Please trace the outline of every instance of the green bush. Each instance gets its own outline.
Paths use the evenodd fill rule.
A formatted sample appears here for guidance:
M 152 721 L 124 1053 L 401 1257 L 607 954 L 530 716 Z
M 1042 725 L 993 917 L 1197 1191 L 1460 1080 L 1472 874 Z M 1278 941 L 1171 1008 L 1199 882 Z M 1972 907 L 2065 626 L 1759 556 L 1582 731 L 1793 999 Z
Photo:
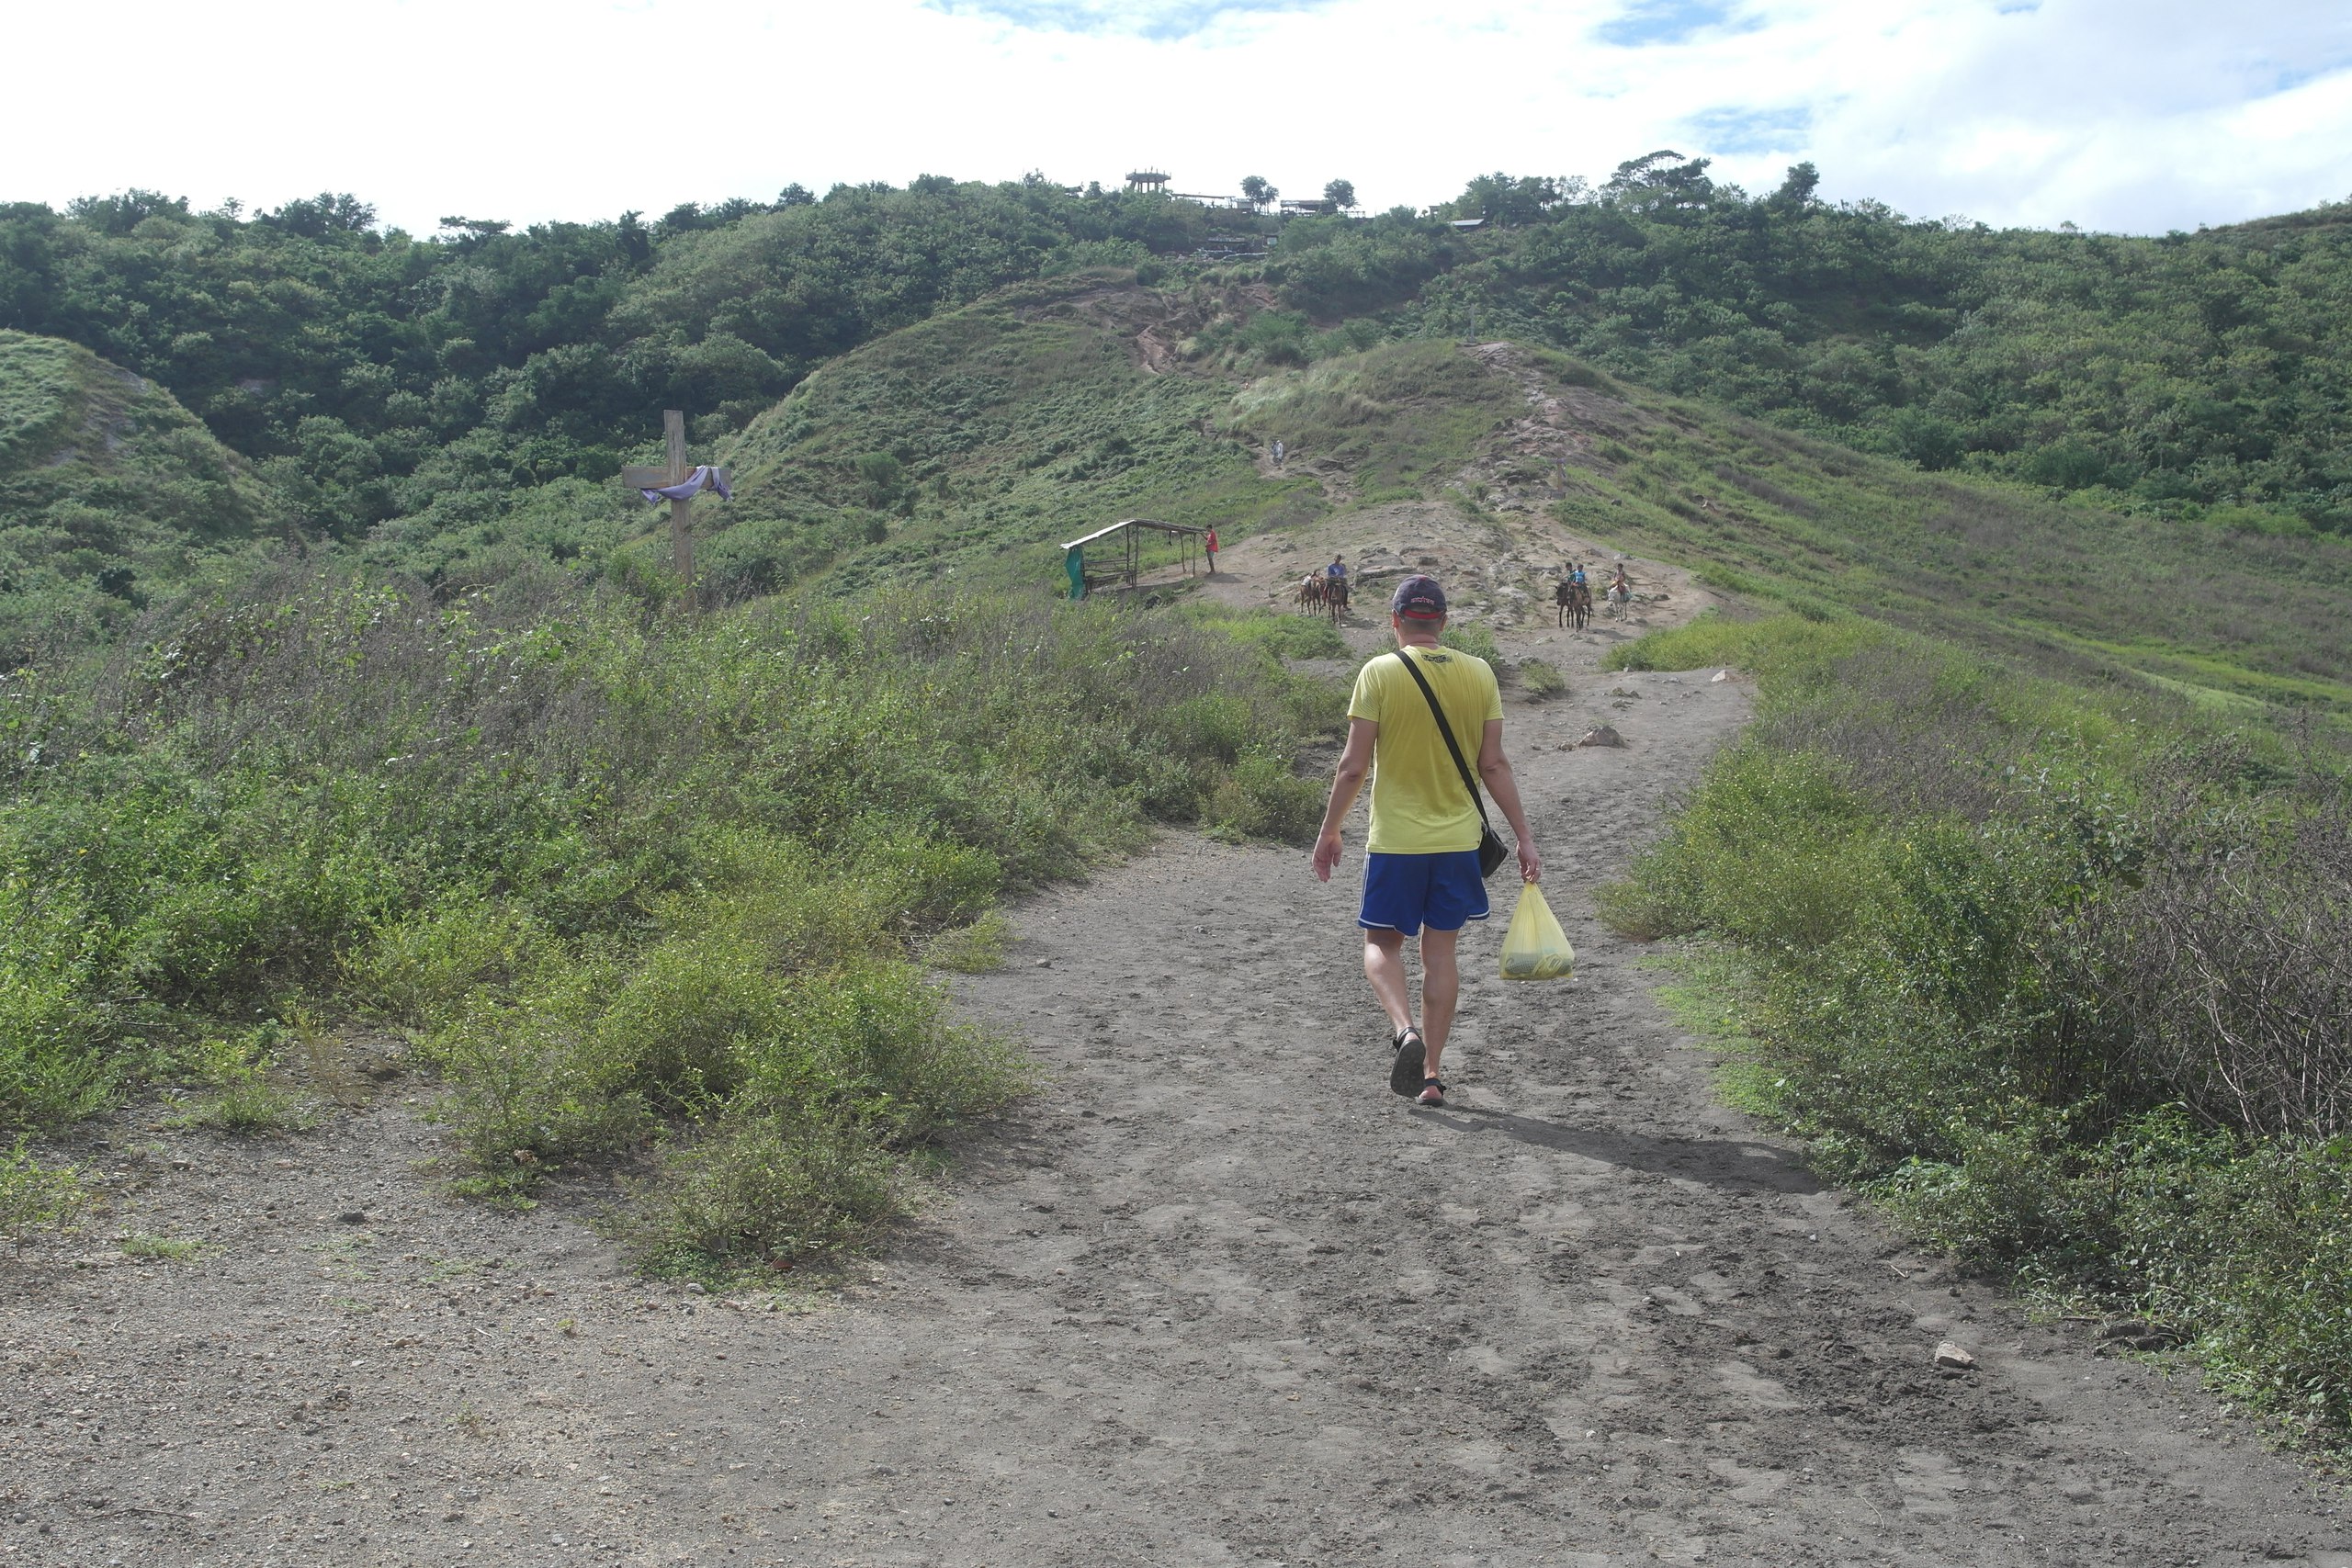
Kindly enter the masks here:
M 66 1224 L 86 1205 L 87 1196 L 75 1168 L 44 1168 L 29 1153 L 27 1136 L 20 1135 L 11 1148 L 0 1153 L 0 1238 L 19 1239 L 32 1231 Z
M 1522 660 L 1517 671 L 1519 682 L 1529 696 L 1540 700 L 1568 694 L 1570 687 L 1566 677 L 1553 663 L 1538 659 Z
M 1489 627 L 1479 622 L 1450 622 L 1440 637 L 1441 644 L 1477 657 L 1495 668 L 1500 674 L 1504 663 L 1503 657 Z
M 527 911 L 460 887 L 424 908 L 376 926 L 363 946 L 345 958 L 345 996 L 371 1014 L 428 1032 L 450 1021 L 471 996 L 486 988 L 504 989 L 553 956 L 550 934 Z
M 1334 624 L 1326 617 L 1280 614 L 1262 610 L 1236 615 L 1216 606 L 1193 606 L 1190 611 L 1197 620 L 1241 642 L 1263 649 L 1282 659 L 1346 659 L 1349 647 Z
M 311 1108 L 276 1082 L 282 1019 L 356 1013 L 403 1026 L 447 1087 L 435 1109 L 470 1169 L 460 1190 L 518 1197 L 553 1163 L 610 1157 L 661 1137 L 700 1147 L 713 1127 L 820 1110 L 891 1162 L 1017 1089 L 1023 1069 L 1002 1047 L 951 1025 L 910 960 L 944 931 L 980 933 L 1003 890 L 1071 874 L 1142 843 L 1153 819 L 1212 818 L 1222 831 L 1299 837 L 1320 802 L 1283 759 L 1339 718 L 1333 683 L 1287 675 L 1261 644 L 1187 614 L 1012 597 L 872 594 L 855 605 L 765 601 L 692 618 L 645 615 L 627 592 L 536 586 L 434 597 L 315 570 L 262 578 L 238 601 L 196 604 L 161 626 L 152 649 L 41 689 L 0 687 L 9 719 L 40 726 L 0 815 L 0 910 L 23 938 L 0 954 L 0 1113 L 18 1122 L 70 1120 L 175 1058 L 202 1080 L 190 1117 L 249 1130 L 300 1124 Z
M 200 1041 L 185 1058 L 203 1088 L 196 1103 L 174 1119 L 178 1125 L 209 1125 L 236 1134 L 308 1131 L 318 1123 L 319 1111 L 315 1101 L 272 1080 L 288 1034 L 279 1024 L 267 1022 L 234 1034 Z
M 1011 936 L 1010 924 L 999 911 L 989 910 L 969 925 L 937 933 L 922 945 L 924 960 L 938 968 L 967 974 L 989 973 L 1001 966 Z
M 876 1226 L 905 1213 L 910 1196 L 908 1175 L 900 1163 L 852 1114 L 735 1111 L 668 1157 L 660 1181 L 642 1193 L 622 1233 L 642 1267 L 652 1275 L 728 1281 L 763 1265 L 841 1251 L 865 1239 Z
M 43 908 L 35 888 L 13 877 L 0 885 L 0 927 L 9 931 L 9 941 L 0 947 L 0 1124 L 56 1125 L 91 1113 L 108 1102 L 115 1089 L 119 1070 L 104 1051 L 112 1026 L 104 964 L 107 929 L 70 895 Z
M 1285 759 L 1260 753 L 1242 757 L 1214 788 L 1203 815 L 1213 832 L 1230 840 L 1263 838 L 1297 846 L 1310 842 L 1322 817 L 1329 787 L 1324 780 L 1297 777 Z
M 527 1189 L 547 1160 L 606 1156 L 650 1134 L 654 1122 L 643 1095 L 632 1085 L 634 1065 L 604 1057 L 594 1026 L 595 972 L 582 967 L 540 979 L 510 1001 L 484 995 L 472 1000 L 450 1023 L 420 1042 L 424 1056 L 442 1072 L 448 1087 L 434 1110 L 474 1167 L 500 1189 Z
M 2344 1030 L 2352 1022 L 2352 907 L 2336 891 L 2352 859 L 2352 806 L 2340 773 L 2304 766 L 2257 736 L 2220 737 L 2127 694 L 2069 693 L 1886 632 L 1781 617 L 1747 623 L 1707 619 L 1632 646 L 1629 668 L 1740 662 L 1763 673 L 1763 716 L 1746 739 L 1716 758 L 1679 817 L 1600 903 L 1605 919 L 1632 935 L 1700 937 L 1734 961 L 1693 966 L 1690 1014 L 1731 1041 L 1743 1100 L 1807 1136 L 1817 1166 L 1872 1194 L 1903 1229 L 1928 1243 L 2065 1298 L 2152 1315 L 2181 1337 L 2232 1390 L 2323 1442 L 2352 1436 L 2352 1319 L 2315 1305 L 2352 1263 Z

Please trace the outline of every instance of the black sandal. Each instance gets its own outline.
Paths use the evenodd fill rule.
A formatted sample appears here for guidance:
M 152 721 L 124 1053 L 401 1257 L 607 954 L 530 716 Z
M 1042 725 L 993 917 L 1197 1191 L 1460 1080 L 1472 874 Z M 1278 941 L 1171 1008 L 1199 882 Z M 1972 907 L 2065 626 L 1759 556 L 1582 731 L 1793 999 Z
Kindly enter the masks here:
M 1442 1108 L 1446 1103 L 1445 1096 L 1449 1087 L 1437 1077 L 1430 1077 L 1424 1080 L 1419 1096 L 1416 1100 L 1416 1104 L 1434 1108 Z
M 1393 1035 L 1396 1051 L 1389 1081 L 1393 1092 L 1409 1098 L 1416 1094 L 1424 1079 L 1427 1066 L 1427 1047 L 1425 1039 L 1418 1027 L 1409 1025 Z

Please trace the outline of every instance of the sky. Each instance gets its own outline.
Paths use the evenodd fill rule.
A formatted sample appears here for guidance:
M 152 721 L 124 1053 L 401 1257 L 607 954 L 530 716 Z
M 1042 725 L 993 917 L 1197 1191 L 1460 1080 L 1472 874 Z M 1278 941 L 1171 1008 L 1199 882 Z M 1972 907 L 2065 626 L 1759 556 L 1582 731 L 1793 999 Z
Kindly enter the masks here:
M 1298 197 L 1344 176 L 1369 209 L 1442 202 L 1479 172 L 1603 177 L 1619 163 L 1663 147 L 1715 159 L 1717 175 L 1764 192 L 1797 160 L 1816 164 L 1826 199 L 1881 201 L 1913 216 L 2145 233 L 2217 224 L 2352 197 L 2352 5 L 2344 0 L 82 0 L 18 10 L 8 25 L 13 57 L 74 64 L 17 73 L 0 153 L 0 200 L 64 201 L 135 186 L 255 209 L 325 191 L 356 193 L 390 224 L 430 233 L 443 218 L 586 220 L 844 182 L 1017 178 L 1033 170 L 1073 186 L 1157 164 L 1184 191 L 1228 193 L 1251 173 Z

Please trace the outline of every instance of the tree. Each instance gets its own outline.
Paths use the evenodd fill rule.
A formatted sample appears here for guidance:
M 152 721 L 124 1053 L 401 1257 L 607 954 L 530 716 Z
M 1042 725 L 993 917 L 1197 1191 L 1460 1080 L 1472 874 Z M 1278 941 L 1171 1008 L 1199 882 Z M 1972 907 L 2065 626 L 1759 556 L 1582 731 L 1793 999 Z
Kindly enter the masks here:
M 1705 173 L 1712 161 L 1702 157 L 1685 160 L 1680 152 L 1666 148 L 1620 164 L 1602 188 L 1603 199 L 1640 211 L 1665 212 L 1703 208 L 1712 202 L 1717 189 Z
M 347 193 L 322 193 L 314 198 L 296 198 L 258 220 L 262 223 L 309 239 L 322 239 L 331 235 L 365 233 L 376 224 L 376 208 Z
M 1345 179 L 1334 179 L 1327 183 L 1323 189 L 1323 197 L 1341 209 L 1351 209 L 1356 205 L 1356 195 L 1351 182 Z
M 1769 199 L 1773 206 L 1792 210 L 1803 210 L 1814 205 L 1820 177 L 1817 167 L 1807 160 L 1789 167 L 1782 184 Z
M 1242 179 L 1240 186 L 1241 194 L 1253 207 L 1262 208 L 1276 201 L 1279 191 L 1261 175 L 1251 175 Z
M 150 217 L 185 218 L 189 214 L 187 198 L 168 197 L 154 191 L 133 187 L 116 196 L 77 197 L 67 203 L 67 216 L 109 237 L 126 235 Z
M 1442 216 L 1483 219 L 1503 227 L 1525 226 L 1542 221 L 1545 214 L 1562 199 L 1563 188 L 1556 179 L 1536 176 L 1512 176 L 1499 172 L 1472 178 L 1462 196 L 1440 212 Z

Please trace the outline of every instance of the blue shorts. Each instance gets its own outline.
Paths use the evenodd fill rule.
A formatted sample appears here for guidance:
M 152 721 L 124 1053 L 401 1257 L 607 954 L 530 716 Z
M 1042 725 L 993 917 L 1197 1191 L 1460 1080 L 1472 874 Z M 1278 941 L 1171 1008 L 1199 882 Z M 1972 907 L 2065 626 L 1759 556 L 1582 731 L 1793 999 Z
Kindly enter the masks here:
M 1367 929 L 1394 929 L 1408 937 L 1417 935 L 1424 925 L 1435 931 L 1459 931 L 1468 920 L 1487 919 L 1490 907 L 1476 849 L 1439 853 L 1367 853 L 1360 925 Z

